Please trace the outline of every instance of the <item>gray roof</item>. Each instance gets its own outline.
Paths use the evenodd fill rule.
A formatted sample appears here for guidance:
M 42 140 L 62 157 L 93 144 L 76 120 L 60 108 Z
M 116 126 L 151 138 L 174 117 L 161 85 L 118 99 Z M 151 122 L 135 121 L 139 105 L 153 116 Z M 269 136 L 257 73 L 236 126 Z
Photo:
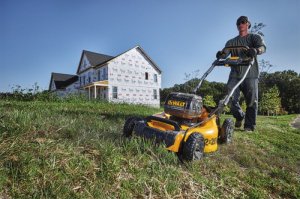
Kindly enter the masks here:
M 112 58 L 114 57 L 112 56 L 106 55 L 97 53 L 84 50 L 84 52 L 90 62 L 92 66 L 95 66 L 106 62 Z
M 91 66 L 95 66 L 106 62 L 112 59 L 113 58 L 115 57 L 107 55 L 106 55 L 93 52 L 85 50 L 83 50 L 81 58 L 78 66 L 77 73 L 78 75 L 79 71 L 79 70 L 82 58 L 84 54 L 85 54 L 91 65 Z

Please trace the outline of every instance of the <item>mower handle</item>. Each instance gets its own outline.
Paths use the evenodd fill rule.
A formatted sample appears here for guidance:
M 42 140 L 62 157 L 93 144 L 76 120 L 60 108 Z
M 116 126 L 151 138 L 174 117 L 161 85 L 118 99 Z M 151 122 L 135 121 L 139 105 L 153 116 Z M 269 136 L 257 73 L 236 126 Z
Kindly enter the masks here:
M 241 58 L 243 57 L 237 57 L 231 56 L 230 58 L 218 59 L 217 63 L 216 61 L 216 66 L 248 66 L 251 62 L 253 58 L 251 57 Z M 247 46 L 227 46 L 229 47 L 224 47 L 221 51 L 227 55 L 229 55 L 230 52 L 228 51 L 233 50 L 241 50 L 248 51 L 250 48 Z
M 225 97 L 224 99 L 219 101 L 218 107 L 209 114 L 211 116 L 215 114 L 221 114 L 219 113 L 223 112 L 224 107 L 229 103 L 230 99 L 232 96 L 234 92 L 242 82 L 243 82 L 247 75 L 250 69 L 254 63 L 254 59 L 252 58 L 243 76 L 237 83 L 230 91 Z
M 234 57 L 229 57 L 231 58 L 224 59 L 220 59 L 215 62 L 215 66 L 230 66 L 234 67 L 241 66 L 248 66 L 251 62 L 253 59 L 254 58 L 246 57 L 248 58 Z
M 225 50 L 231 50 L 240 49 L 247 50 L 251 49 L 247 46 L 227 46 L 229 47 L 224 47 L 222 50 L 223 53 Z
M 253 64 L 253 60 L 255 59 L 249 57 L 245 58 L 237 57 L 231 57 L 233 58 L 221 59 L 216 59 L 211 66 L 204 74 L 201 78 L 199 83 L 193 91 L 194 94 L 196 94 L 196 92 L 200 87 L 205 78 L 209 75 L 216 65 L 217 66 L 249 66 L 249 69 L 247 70 L 247 74 L 250 68 Z M 247 46 L 228 46 L 230 47 L 225 47 L 221 50 L 224 52 L 225 50 L 229 50 L 238 49 L 248 50 L 250 48 Z

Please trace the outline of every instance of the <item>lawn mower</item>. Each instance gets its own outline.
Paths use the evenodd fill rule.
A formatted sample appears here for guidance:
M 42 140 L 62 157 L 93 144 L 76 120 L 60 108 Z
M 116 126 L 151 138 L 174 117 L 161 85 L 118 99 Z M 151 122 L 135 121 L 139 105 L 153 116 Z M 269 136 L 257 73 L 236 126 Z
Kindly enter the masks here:
M 199 83 L 194 90 L 192 94 L 188 93 L 173 92 L 168 95 L 164 104 L 164 112 L 152 115 L 145 118 L 135 117 L 129 117 L 125 122 L 123 130 L 123 135 L 126 137 L 130 137 L 133 135 L 139 136 L 148 139 L 152 139 L 157 142 L 165 144 L 167 150 L 177 153 L 180 160 L 185 161 L 200 160 L 205 153 L 215 152 L 218 148 L 218 143 L 229 143 L 232 141 L 234 130 L 234 124 L 233 120 L 229 118 L 225 119 L 221 127 L 219 116 L 223 111 L 237 87 L 242 83 L 254 62 L 254 59 L 249 57 L 228 57 L 230 58 L 216 59 L 208 70 L 204 74 L 201 78 Z M 234 67 L 239 66 L 243 66 L 247 67 L 245 74 L 240 80 L 228 93 L 223 100 L 220 100 L 217 107 L 209 107 L 204 105 L 201 96 L 196 95 L 196 91 L 200 88 L 203 81 L 216 66 L 229 66 Z M 236 46 L 234 47 L 227 47 L 223 49 L 223 52 L 233 50 L 243 50 L 247 51 L 248 47 L 242 46 Z

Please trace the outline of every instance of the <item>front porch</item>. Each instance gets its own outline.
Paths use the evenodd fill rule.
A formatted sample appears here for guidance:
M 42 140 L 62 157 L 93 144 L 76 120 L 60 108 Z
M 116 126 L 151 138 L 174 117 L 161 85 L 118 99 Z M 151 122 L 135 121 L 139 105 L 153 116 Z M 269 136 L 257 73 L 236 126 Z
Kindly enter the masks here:
M 89 100 L 93 99 L 97 99 L 106 100 L 108 99 L 108 80 L 104 80 L 106 81 L 101 81 L 93 82 L 87 85 L 83 86 L 83 90 L 87 91 L 88 98 Z

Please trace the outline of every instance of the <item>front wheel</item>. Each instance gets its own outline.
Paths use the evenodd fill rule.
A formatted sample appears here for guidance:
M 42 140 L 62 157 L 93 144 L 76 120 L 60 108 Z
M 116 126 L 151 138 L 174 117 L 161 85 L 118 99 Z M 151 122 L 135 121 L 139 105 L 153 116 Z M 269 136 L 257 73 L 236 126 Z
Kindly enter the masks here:
M 232 119 L 228 118 L 223 122 L 223 123 L 222 127 L 220 131 L 219 139 L 221 143 L 227 143 L 225 144 L 232 142 L 234 130 L 234 123 Z
M 138 117 L 129 117 L 125 122 L 123 129 L 123 136 L 127 137 L 131 137 L 132 135 L 135 124 L 137 122 L 142 120 L 142 118 Z
M 203 157 L 204 153 L 204 147 L 205 145 L 203 136 L 199 133 L 195 132 L 190 135 L 185 143 L 183 143 L 183 147 L 180 156 L 182 160 L 187 161 L 199 160 Z

